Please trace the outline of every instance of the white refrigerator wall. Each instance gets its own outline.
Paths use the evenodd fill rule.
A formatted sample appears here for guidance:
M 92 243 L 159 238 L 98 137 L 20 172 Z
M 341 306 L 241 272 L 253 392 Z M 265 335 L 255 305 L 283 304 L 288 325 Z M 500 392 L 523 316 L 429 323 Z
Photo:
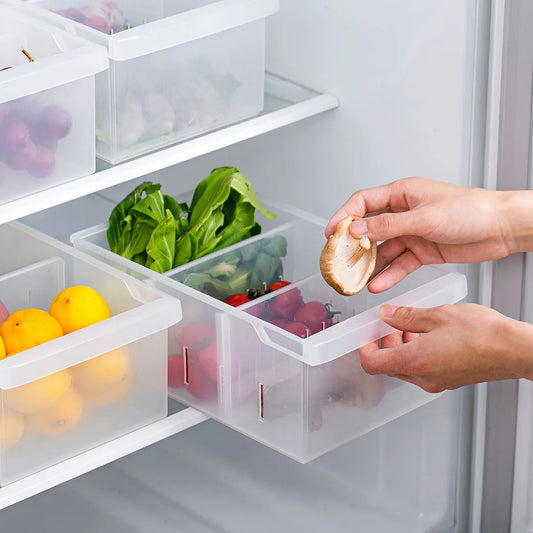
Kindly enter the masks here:
M 378 0 L 371 2 L 360 0 L 282 0 L 280 13 L 267 19 L 267 70 L 339 98 L 339 109 L 146 177 L 163 185 L 164 191 L 173 195 L 190 189 L 215 166 L 235 165 L 251 180 L 260 197 L 279 199 L 327 218 L 356 190 L 415 174 L 465 185 L 479 185 L 482 181 L 489 16 L 489 3 L 458 0 L 408 1 Z M 468 531 L 469 454 L 471 423 L 471 390 L 448 395 L 314 462 L 294 472 L 283 467 L 289 460 L 271 452 L 247 452 L 262 462 L 256 476 L 246 476 L 235 462 L 235 483 L 243 482 L 260 494 L 266 489 L 278 491 L 302 513 L 307 509 L 312 521 L 299 521 L 291 531 L 323 531 L 358 530 L 357 522 L 367 525 L 364 531 L 389 532 L 391 523 L 396 523 L 395 531 L 420 532 Z M 98 201 L 104 197 L 118 201 L 138 180 L 102 192 L 96 199 L 82 199 L 36 215 L 28 219 L 44 230 L 65 240 L 70 233 L 99 222 L 110 205 Z M 328 481 L 341 487 L 347 496 L 341 505 L 343 512 L 334 504 L 336 516 L 343 516 L 331 529 L 328 514 L 315 514 L 313 499 L 301 500 L 301 490 L 320 492 Z M 185 489 L 182 495 L 179 478 L 172 487 L 171 501 L 189 510 Z M 224 451 L 217 443 L 217 425 L 209 426 L 213 456 Z M 215 530 L 238 532 L 251 530 L 231 521 Z M 270 471 L 280 472 L 275 484 L 265 485 Z M 209 511 L 208 500 L 193 511 L 199 515 Z M 16 525 L 27 513 L 9 513 Z M 470 289 L 475 298 L 475 275 L 471 275 Z M 141 468 L 146 454 L 136 454 Z M 16 507 L 31 506 L 39 497 Z M 238 513 L 239 500 L 230 507 Z M 68 220 L 68 225 L 57 224 L 58 219 Z M 145 469 L 139 478 L 151 475 Z M 157 472 L 151 483 L 157 487 Z M 171 440 L 180 443 L 181 434 Z M 236 436 L 235 443 L 245 438 Z

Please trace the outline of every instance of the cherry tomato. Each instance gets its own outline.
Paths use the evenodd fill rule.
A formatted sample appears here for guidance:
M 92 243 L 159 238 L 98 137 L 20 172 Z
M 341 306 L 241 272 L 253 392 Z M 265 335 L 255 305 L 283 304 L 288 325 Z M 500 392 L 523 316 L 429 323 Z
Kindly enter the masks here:
M 303 303 L 303 299 L 300 290 L 296 288 L 280 294 L 279 294 L 274 301 L 269 304 L 269 315 L 272 317 L 286 318 L 292 321 L 295 312 Z
M 312 301 L 302 305 L 295 313 L 294 318 L 295 321 L 304 323 L 309 329 L 312 335 L 328 326 L 328 312 L 324 304 L 318 301 Z
M 286 286 L 290 284 L 290 282 L 281 280 L 274 282 L 269 285 L 266 290 L 266 292 L 270 292 L 275 291 Z
M 237 307 L 246 303 L 250 301 L 250 298 L 245 294 L 241 293 L 237 293 L 228 297 L 225 301 L 228 304 L 232 306 Z
M 289 322 L 284 328 L 285 330 L 290 332 L 302 338 L 307 338 L 311 334 L 309 329 L 304 323 L 300 322 Z
M 184 387 L 184 360 L 182 354 L 174 354 L 168 356 L 168 385 L 173 388 Z

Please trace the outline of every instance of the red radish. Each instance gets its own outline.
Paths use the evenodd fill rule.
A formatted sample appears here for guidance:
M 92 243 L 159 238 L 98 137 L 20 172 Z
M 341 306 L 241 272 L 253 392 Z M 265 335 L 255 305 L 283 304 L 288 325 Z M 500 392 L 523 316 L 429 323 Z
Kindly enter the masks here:
M 216 383 L 218 379 L 218 371 L 217 350 L 217 346 L 216 342 L 213 342 L 199 353 L 197 361 L 199 366 L 210 380 Z
M 307 338 L 311 334 L 309 328 L 304 324 L 300 322 L 291 322 L 284 327 L 285 330 L 298 336 L 302 338 Z
M 312 301 L 302 305 L 296 312 L 294 316 L 295 321 L 304 323 L 310 330 L 312 335 L 328 326 L 328 313 L 325 305 L 318 301 Z

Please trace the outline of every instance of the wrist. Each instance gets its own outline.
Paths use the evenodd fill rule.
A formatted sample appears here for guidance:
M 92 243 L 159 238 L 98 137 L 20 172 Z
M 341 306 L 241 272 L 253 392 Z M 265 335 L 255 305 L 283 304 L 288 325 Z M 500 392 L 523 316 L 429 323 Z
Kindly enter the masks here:
M 498 213 L 501 227 L 502 237 L 505 240 L 510 253 L 533 251 L 533 191 L 501 191 L 494 193 L 499 196 L 498 208 Z
M 533 381 L 533 325 L 528 323 L 515 320 L 505 317 L 500 333 L 498 336 L 499 340 L 501 357 L 505 357 L 507 361 L 507 369 L 508 377 L 512 379 L 526 378 Z

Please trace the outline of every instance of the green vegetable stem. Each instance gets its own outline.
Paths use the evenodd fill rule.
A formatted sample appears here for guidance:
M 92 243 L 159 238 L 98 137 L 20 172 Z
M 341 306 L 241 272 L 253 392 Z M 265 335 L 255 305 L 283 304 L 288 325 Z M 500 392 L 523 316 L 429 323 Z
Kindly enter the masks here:
M 258 200 L 251 185 L 237 169 L 232 167 L 221 167 L 214 170 L 196 186 L 190 206 L 185 203 L 179 203 L 173 198 L 161 192 L 161 185 L 144 182 L 127 195 L 110 213 L 107 237 L 111 251 L 161 273 L 260 233 L 261 227 L 255 220 L 255 211 L 259 210 L 268 219 L 276 216 L 265 210 Z

